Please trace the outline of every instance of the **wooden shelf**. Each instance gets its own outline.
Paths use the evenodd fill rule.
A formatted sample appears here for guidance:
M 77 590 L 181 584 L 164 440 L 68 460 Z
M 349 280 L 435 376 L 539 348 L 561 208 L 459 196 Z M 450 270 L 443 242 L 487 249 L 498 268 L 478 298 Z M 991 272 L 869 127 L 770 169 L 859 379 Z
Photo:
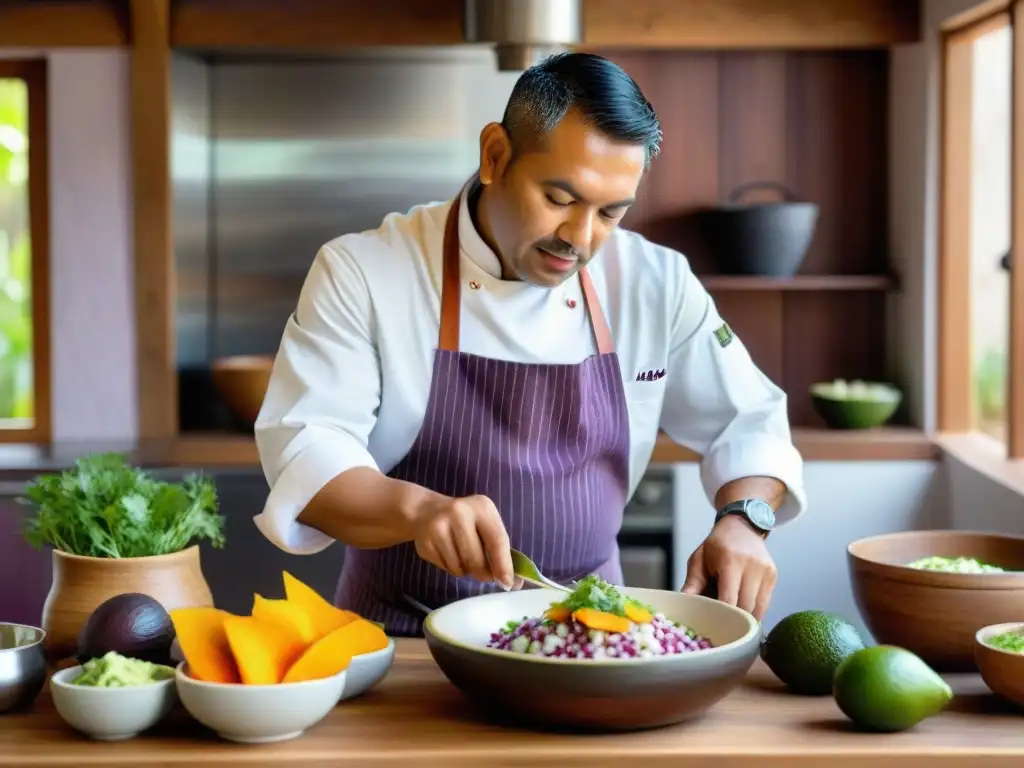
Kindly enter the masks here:
M 142 441 L 132 444 L 116 443 L 64 443 L 47 445 L 19 444 L 0 445 L 0 474 L 8 479 L 28 477 L 40 472 L 58 471 L 73 464 L 76 459 L 87 454 L 105 451 L 124 452 L 136 465 L 153 468 L 191 467 L 201 469 L 259 469 L 260 463 L 254 439 L 246 434 L 195 433 L 164 441 Z M 880 429 L 853 432 L 794 428 L 795 443 L 806 461 L 930 460 L 939 457 L 938 447 L 920 431 L 911 428 L 885 427 Z M 700 460 L 698 455 L 673 443 L 666 435 L 660 435 L 653 453 L 652 463 L 685 463 Z
M 739 291 L 888 291 L 896 287 L 895 279 L 886 275 L 802 275 L 789 278 L 777 278 L 758 276 L 734 275 L 711 275 L 698 276 L 702 284 L 711 292 Z
M 584 48 L 597 47 L 660 49 L 844 49 L 881 48 L 920 40 L 920 2 L 884 0 L 785 0 L 765 4 L 765 0 L 604 0 L 585 0 L 583 6 Z M 163 0 L 170 7 L 170 41 L 173 46 L 200 48 L 324 49 L 370 45 L 462 45 L 462 0 L 381 0 L 373 4 L 312 0 Z M 129 45 L 132 37 L 128 3 L 117 0 L 4 0 L 0 9 L 0 47 L 110 46 Z
M 793 428 L 794 443 L 806 461 L 830 461 L 927 460 L 936 459 L 939 455 L 937 446 L 922 432 L 913 428 L 884 427 L 870 430 L 852 431 Z M 672 442 L 666 435 L 662 434 L 658 440 L 651 460 L 655 463 L 677 463 L 699 461 L 698 455 Z

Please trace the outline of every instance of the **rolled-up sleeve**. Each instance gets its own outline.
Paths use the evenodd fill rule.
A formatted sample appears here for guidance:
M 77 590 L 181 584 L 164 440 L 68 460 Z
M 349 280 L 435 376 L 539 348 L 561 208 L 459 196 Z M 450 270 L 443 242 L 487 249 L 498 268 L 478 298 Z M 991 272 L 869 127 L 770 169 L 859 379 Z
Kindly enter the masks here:
M 271 490 L 264 510 L 254 520 L 261 531 L 273 544 L 293 554 L 314 554 L 328 547 L 334 539 L 296 521 L 300 513 L 322 487 L 346 470 L 356 467 L 378 468 L 367 448 L 369 435 L 375 423 L 381 392 L 379 357 L 373 340 L 375 335 L 372 305 L 364 276 L 347 252 L 325 246 L 317 255 L 304 283 L 296 309 L 286 324 L 265 399 L 255 425 L 256 442 L 263 469 Z
M 702 455 L 700 474 L 705 493 L 711 504 L 721 487 L 731 481 L 750 476 L 770 476 L 784 483 L 788 491 L 776 515 L 778 525 L 798 517 L 806 508 L 802 458 L 792 442 L 785 393 L 755 365 L 746 348 L 720 315 L 713 300 L 688 267 L 681 277 L 671 336 L 661 428 L 674 441 Z

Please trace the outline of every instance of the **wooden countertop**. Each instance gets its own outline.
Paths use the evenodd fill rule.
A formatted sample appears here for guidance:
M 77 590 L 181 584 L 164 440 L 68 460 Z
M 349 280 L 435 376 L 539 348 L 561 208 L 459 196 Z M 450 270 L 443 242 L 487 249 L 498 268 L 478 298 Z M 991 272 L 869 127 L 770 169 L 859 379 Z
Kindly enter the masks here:
M 947 711 L 902 734 L 878 735 L 853 731 L 830 697 L 810 698 L 788 695 L 759 661 L 746 682 L 697 721 L 654 731 L 619 735 L 575 736 L 505 729 L 481 720 L 470 705 L 436 668 L 422 640 L 399 640 L 396 664 L 381 685 L 361 698 L 338 706 L 326 719 L 294 741 L 249 747 L 220 741 L 179 708 L 152 732 L 126 742 L 97 743 L 79 736 L 59 719 L 45 691 L 27 714 L 0 715 L 0 766 L 76 767 L 157 764 L 163 768 L 227 766 L 338 766 L 478 768 L 482 766 L 610 766 L 642 760 L 670 760 L 663 765 L 700 768 L 820 768 L 869 765 L 873 768 L 940 768 L 969 766 L 1019 768 L 1024 762 L 1024 717 L 991 694 L 977 675 L 949 675 L 957 697 Z
M 76 458 L 95 452 L 106 451 L 124 452 L 136 465 L 157 468 L 191 467 L 217 469 L 260 469 L 260 463 L 253 436 L 241 433 L 184 434 L 172 440 L 128 443 L 79 442 L 42 445 L 14 443 L 0 444 L 0 474 L 10 479 L 32 477 L 35 473 L 56 471 L 71 466 Z M 806 461 L 923 460 L 937 459 L 941 453 L 935 443 L 919 430 L 901 426 L 859 431 L 793 429 L 794 442 Z M 676 444 L 663 434 L 657 440 L 651 461 L 657 465 L 699 461 L 697 454 Z

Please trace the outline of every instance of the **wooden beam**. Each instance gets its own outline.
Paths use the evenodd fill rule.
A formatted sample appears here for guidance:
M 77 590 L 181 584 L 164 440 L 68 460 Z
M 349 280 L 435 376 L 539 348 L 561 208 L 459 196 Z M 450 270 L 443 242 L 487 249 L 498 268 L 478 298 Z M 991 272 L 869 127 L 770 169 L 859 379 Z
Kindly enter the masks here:
M 177 47 L 214 48 L 289 48 L 306 49 L 362 46 L 449 45 L 463 43 L 462 0 L 333 0 L 175 0 L 171 31 L 172 44 Z
M 1013 5 L 1011 22 L 1013 26 L 1012 60 L 1011 157 L 1011 225 L 1010 314 L 1008 380 L 1008 428 L 1007 451 L 1009 459 L 1024 459 L 1024 265 L 1024 192 L 1024 0 L 1017 0 Z
M 872 48 L 919 41 L 920 37 L 920 3 L 916 0 L 628 0 L 584 0 L 585 39 L 587 47 L 723 49 L 776 48 Z
M 169 34 L 170 0 L 131 0 L 131 104 L 134 225 L 134 263 L 139 437 L 145 439 L 169 438 L 177 433 L 177 374 L 175 358 L 173 288 L 175 284 L 172 240 L 170 162 L 171 95 Z
M 584 0 L 584 47 L 621 48 L 875 48 L 920 40 L 920 0 L 645 0 Z M 454 45 L 463 43 L 462 14 L 463 0 L 380 0 L 370 3 L 354 0 L 175 0 L 170 37 L 174 46 L 201 48 L 329 48 L 376 45 Z
M 970 326 L 971 179 L 971 161 L 973 52 L 971 41 L 960 39 L 956 33 L 943 34 L 940 105 L 940 134 L 941 138 L 940 193 L 938 340 L 938 401 L 937 426 L 939 431 L 960 433 L 970 431 L 974 426 Z
M 24 47 L 39 48 L 66 47 L 123 46 L 129 41 L 127 16 L 120 0 L 49 0 L 43 3 L 36 0 L 3 0 L 0 4 L 0 48 Z

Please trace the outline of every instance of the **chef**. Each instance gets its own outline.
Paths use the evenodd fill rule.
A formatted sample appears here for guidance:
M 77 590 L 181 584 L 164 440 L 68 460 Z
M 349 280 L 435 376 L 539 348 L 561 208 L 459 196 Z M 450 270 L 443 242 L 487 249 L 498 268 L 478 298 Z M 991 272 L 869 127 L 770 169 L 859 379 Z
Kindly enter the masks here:
M 484 592 L 514 588 L 510 547 L 528 554 L 546 575 L 564 584 L 593 572 L 615 583 L 623 582 L 617 539 L 625 505 L 647 467 L 659 431 L 701 455 L 700 479 L 715 513 L 690 522 L 711 531 L 688 560 L 684 592 L 701 593 L 714 584 L 718 598 L 762 617 L 776 582 L 776 570 L 764 541 L 773 528 L 803 512 L 802 460 L 791 441 L 785 395 L 756 366 L 682 255 L 618 226 L 635 201 L 646 170 L 660 150 L 661 132 L 655 112 L 633 80 L 615 64 L 593 54 L 556 55 L 524 72 L 515 84 L 501 122 L 490 123 L 481 131 L 479 169 L 454 199 L 388 215 L 375 230 L 341 235 L 319 249 L 286 327 L 254 434 L 271 491 L 256 524 L 270 541 L 291 554 L 317 554 L 336 540 L 347 546 L 335 602 L 404 635 L 421 635 L 423 611 Z

